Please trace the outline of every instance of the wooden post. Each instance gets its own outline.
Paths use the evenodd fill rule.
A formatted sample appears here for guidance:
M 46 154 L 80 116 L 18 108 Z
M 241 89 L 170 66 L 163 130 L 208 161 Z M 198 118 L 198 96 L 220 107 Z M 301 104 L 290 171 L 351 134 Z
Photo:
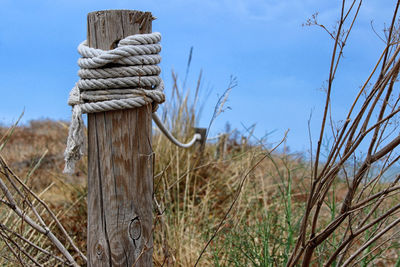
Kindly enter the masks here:
M 133 266 L 152 266 L 153 240 L 152 234 L 153 156 L 151 137 L 152 121 L 151 117 L 152 109 L 149 105 L 141 108 L 88 114 L 88 235 L 87 240 L 88 266 Z M 152 32 L 152 13 L 127 10 L 107 10 L 88 13 L 87 41 L 90 47 L 108 50 L 115 48 L 119 41 L 125 37 L 134 34 Z

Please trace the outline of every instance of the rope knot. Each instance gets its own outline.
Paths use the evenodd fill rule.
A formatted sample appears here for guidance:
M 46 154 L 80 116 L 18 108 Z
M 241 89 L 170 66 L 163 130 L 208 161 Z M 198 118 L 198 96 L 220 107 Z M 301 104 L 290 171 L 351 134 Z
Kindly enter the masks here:
M 83 145 L 84 141 L 82 114 L 89 113 L 136 108 L 152 104 L 153 110 L 157 110 L 157 105 L 165 101 L 165 97 L 163 92 L 164 86 L 163 81 L 159 76 L 161 69 L 157 64 L 161 62 L 160 47 L 161 34 L 156 32 L 149 34 L 138 34 L 129 36 L 121 40 L 115 49 L 106 51 L 88 47 L 86 40 L 77 47 L 81 57 L 78 61 L 80 69 L 78 73 L 80 79 L 69 94 L 68 104 L 73 107 L 71 122 L 65 155 L 65 173 L 73 173 L 76 162 L 83 154 Z

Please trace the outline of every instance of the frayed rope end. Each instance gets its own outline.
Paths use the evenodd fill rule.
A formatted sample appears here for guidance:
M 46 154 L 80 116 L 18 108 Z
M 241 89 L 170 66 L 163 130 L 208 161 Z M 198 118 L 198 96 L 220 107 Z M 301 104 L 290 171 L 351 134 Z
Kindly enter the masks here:
M 67 145 L 66 149 L 64 153 L 65 163 L 64 173 L 71 174 L 74 172 L 75 166 L 77 161 L 82 157 L 84 149 L 84 130 L 83 132 L 84 124 L 82 118 L 82 113 L 81 109 L 79 105 L 75 105 L 73 106 L 71 123 L 69 129 L 69 133 L 67 141 Z

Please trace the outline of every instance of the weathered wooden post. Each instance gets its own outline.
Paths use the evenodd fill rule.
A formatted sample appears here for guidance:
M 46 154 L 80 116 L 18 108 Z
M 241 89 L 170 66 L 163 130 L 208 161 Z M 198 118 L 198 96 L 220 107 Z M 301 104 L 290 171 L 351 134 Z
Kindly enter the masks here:
M 88 236 L 87 240 L 88 266 L 148 266 L 152 266 L 153 241 L 152 232 L 153 156 L 151 137 L 152 121 L 151 116 L 153 108 L 149 105 L 140 108 L 124 110 L 94 113 L 88 114 Z M 115 48 L 119 41 L 125 37 L 134 34 L 152 32 L 152 13 L 127 10 L 107 10 L 88 13 L 87 38 L 89 47 L 107 50 Z

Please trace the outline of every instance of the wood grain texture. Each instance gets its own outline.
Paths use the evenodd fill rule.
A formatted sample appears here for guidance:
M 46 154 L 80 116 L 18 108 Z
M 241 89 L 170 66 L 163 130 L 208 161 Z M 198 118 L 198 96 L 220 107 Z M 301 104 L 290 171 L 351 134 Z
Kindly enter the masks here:
M 141 108 L 88 114 L 88 242 L 87 246 L 88 254 L 88 266 L 133 266 L 152 266 L 153 242 L 152 232 L 153 156 L 151 141 L 152 122 L 151 117 L 152 107 L 149 105 Z M 88 46 L 108 50 L 114 48 L 122 38 L 133 34 L 151 32 L 153 16 L 148 12 L 124 10 L 108 10 L 89 13 L 87 34 Z

